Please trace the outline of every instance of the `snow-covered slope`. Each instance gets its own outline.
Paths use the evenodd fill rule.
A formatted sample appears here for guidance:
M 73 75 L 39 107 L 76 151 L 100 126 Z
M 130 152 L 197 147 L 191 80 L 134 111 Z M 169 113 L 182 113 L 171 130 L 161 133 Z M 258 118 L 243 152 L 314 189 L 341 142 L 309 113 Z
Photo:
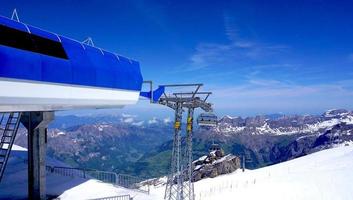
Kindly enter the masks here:
M 342 146 L 322 151 L 289 161 L 275 165 L 255 170 L 248 170 L 244 172 L 238 170 L 234 173 L 213 178 L 204 179 L 195 183 L 195 190 L 196 200 L 228 200 L 239 199 L 256 200 L 260 199 L 265 200 L 337 200 L 348 200 L 353 199 L 353 187 L 351 183 L 353 179 L 353 144 L 349 146 Z M 162 199 L 164 190 L 163 185 L 152 189 L 152 194 L 159 195 L 159 199 Z
M 154 197 L 140 192 L 116 186 L 92 179 L 88 180 L 75 177 L 67 177 L 51 174 L 47 174 L 47 194 L 53 197 L 58 196 L 62 200 L 66 199 L 71 200 L 102 198 L 112 196 L 125 195 L 130 194 L 136 200 L 151 200 L 155 199 Z M 25 199 L 27 196 L 27 149 L 14 145 L 3 179 L 0 183 L 0 199 Z M 47 165 L 56 166 L 65 166 L 65 164 L 51 158 L 47 158 Z
M 205 179 L 195 183 L 195 190 L 196 200 L 211 200 L 254 199 L 284 200 L 288 199 L 303 200 L 310 199 L 321 200 L 346 200 L 353 199 L 352 186 L 350 182 L 353 178 L 353 146 L 351 142 L 350 146 L 341 146 L 331 149 L 325 150 L 286 162 L 271 166 L 254 170 L 249 170 L 242 172 L 239 170 L 231 174 Z M 47 176 L 47 193 L 54 196 L 58 194 L 60 199 L 88 199 L 129 194 L 134 197 L 134 200 L 154 200 L 163 199 L 164 189 L 164 185 L 161 184 L 151 189 L 151 195 L 150 195 L 104 183 L 96 180 L 88 180 L 77 178 L 62 177 L 51 174 Z M 3 180 L 0 184 L 0 199 L 16 199 L 25 198 L 27 194 L 27 167 L 25 162 L 27 151 L 21 147 L 15 146 L 11 156 L 7 170 Z M 63 164 L 55 160 L 48 158 L 48 164 L 58 166 L 62 166 Z

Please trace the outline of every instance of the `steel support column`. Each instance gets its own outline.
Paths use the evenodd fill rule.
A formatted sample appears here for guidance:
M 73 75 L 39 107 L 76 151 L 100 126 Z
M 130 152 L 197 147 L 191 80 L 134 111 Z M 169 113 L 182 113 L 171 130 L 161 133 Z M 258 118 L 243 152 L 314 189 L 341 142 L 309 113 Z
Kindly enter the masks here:
M 177 104 L 176 102 L 175 113 L 174 132 L 173 147 L 172 152 L 171 169 L 170 174 L 168 177 L 166 189 L 165 194 L 165 199 L 168 200 L 180 200 L 183 198 L 180 196 L 183 182 L 182 181 L 181 158 L 181 128 L 182 114 L 183 110 L 182 108 L 182 104 L 178 102 Z
M 187 165 L 186 163 L 188 176 L 186 179 L 187 181 L 188 193 L 188 199 L 190 200 L 194 200 L 194 189 L 192 179 L 193 168 L 192 164 L 193 160 L 192 153 L 192 148 L 193 126 L 193 122 L 194 108 L 190 107 L 192 108 L 188 108 L 187 126 L 186 135 L 186 149 L 187 147 L 186 155 L 188 160 L 187 161 Z
M 47 133 L 47 129 L 48 125 L 54 118 L 54 112 L 27 112 L 22 115 L 21 119 L 21 123 L 25 126 L 28 132 L 28 199 L 35 199 L 46 200 L 46 155 Z
M 171 166 L 171 170 L 167 180 L 164 200 L 194 200 L 194 190 L 192 180 L 193 167 L 192 164 L 193 160 L 192 155 L 193 120 L 194 110 L 196 108 L 200 108 L 205 111 L 208 112 L 212 110 L 212 103 L 205 102 L 211 93 L 212 92 L 198 92 L 202 84 L 179 84 L 175 85 L 164 85 L 162 86 L 171 88 L 176 87 L 193 87 L 193 92 L 176 92 L 169 94 L 164 93 L 163 96 L 159 98 L 158 103 L 174 110 L 175 114 L 174 135 L 172 153 Z M 188 113 L 185 140 L 181 141 L 181 124 L 183 108 L 188 108 Z

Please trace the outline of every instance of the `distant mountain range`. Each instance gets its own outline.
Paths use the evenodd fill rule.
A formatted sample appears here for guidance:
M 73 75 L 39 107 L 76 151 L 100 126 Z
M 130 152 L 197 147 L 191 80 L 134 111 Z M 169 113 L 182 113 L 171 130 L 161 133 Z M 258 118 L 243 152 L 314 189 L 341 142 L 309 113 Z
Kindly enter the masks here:
M 244 119 L 240 117 L 235 117 L 225 116 L 219 120 L 219 124 L 215 130 L 215 132 L 223 135 L 246 134 L 257 135 L 261 134 L 272 135 L 280 135 L 303 134 L 309 134 L 321 132 L 326 129 L 332 127 L 337 124 L 353 124 L 353 112 L 341 109 L 339 110 L 330 110 L 319 116 L 313 115 L 303 115 L 305 116 L 297 115 L 289 116 L 283 115 L 281 116 L 279 115 L 275 117 L 262 116 L 250 117 Z
M 172 144 L 172 124 L 170 119 L 158 119 L 154 118 L 147 121 L 137 120 L 134 116 L 124 115 L 122 116 L 91 116 L 87 117 L 67 116 L 60 116 L 51 124 L 48 136 L 48 154 L 73 166 L 113 171 L 135 175 L 147 178 L 160 176 L 167 174 Z M 215 142 L 221 145 L 225 152 L 246 157 L 247 167 L 256 168 L 281 162 L 317 151 L 328 148 L 339 143 L 353 141 L 353 112 L 341 109 L 336 110 L 330 110 L 320 115 L 296 115 L 290 116 L 279 114 L 258 116 L 245 118 L 225 116 L 219 119 L 218 125 L 213 128 L 195 128 L 194 139 L 194 158 L 198 157 L 206 154 L 210 145 Z M 22 127 L 15 142 L 22 146 L 26 146 L 26 136 L 25 131 Z
M 249 162 L 248 165 L 251 168 L 255 168 L 284 161 L 314 152 L 322 149 L 329 148 L 333 145 L 344 142 L 353 141 L 353 112 L 341 109 L 330 110 L 320 115 L 306 115 L 302 116 L 298 115 L 288 116 L 283 115 L 279 117 L 270 119 L 265 116 L 260 116 L 245 118 L 226 116 L 220 119 L 217 127 L 209 129 L 200 129 L 195 134 L 195 141 L 200 142 L 214 140 L 223 145 L 232 153 L 238 155 L 243 155 L 247 157 Z
M 137 124 L 132 120 L 125 120 L 131 117 L 111 116 L 87 117 L 65 116 L 56 118 L 55 122 L 51 124 L 51 127 L 48 132 L 48 147 L 47 152 L 49 156 L 65 162 L 74 167 L 92 168 L 97 169 L 111 171 L 116 171 L 120 173 L 135 174 L 135 164 L 145 153 L 171 139 L 172 125 L 164 120 L 153 119 L 153 121 L 146 122 L 145 125 Z M 24 128 L 20 128 L 15 143 L 21 146 L 27 147 L 27 135 Z

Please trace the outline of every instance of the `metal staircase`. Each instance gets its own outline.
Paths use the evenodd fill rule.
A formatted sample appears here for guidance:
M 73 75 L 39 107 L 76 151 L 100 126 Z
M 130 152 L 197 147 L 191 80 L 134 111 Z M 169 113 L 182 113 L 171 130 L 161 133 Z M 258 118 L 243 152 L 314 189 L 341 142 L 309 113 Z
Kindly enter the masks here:
M 0 120 L 1 129 L 0 130 L 2 134 L 0 142 L 0 182 L 4 173 L 7 162 L 15 139 L 18 128 L 20 123 L 21 113 L 19 112 L 14 112 L 7 114 L 3 113 Z M 7 124 L 2 125 L 4 121 Z

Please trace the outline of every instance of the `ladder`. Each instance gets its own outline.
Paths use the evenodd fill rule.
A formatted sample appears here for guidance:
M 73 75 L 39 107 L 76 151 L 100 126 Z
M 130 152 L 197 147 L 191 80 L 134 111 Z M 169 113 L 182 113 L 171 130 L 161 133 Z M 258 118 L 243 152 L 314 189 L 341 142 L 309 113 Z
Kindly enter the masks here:
M 6 121 L 7 117 L 7 121 L 4 127 L 1 131 L 2 131 L 2 136 L 0 142 L 0 183 L 4 173 L 7 162 L 14 142 L 19 125 L 20 124 L 21 112 L 12 112 L 7 115 L 9 116 L 4 116 L 7 114 L 2 114 L 1 121 Z

